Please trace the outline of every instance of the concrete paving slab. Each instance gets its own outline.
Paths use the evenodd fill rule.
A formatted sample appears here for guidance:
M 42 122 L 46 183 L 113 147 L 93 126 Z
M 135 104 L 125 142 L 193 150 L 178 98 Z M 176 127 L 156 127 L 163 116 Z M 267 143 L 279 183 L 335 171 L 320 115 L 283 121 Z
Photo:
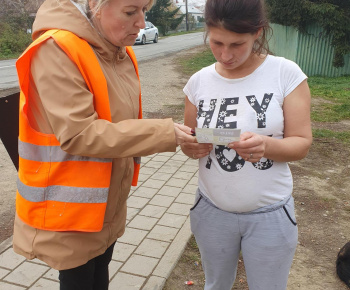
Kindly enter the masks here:
M 0 279 L 2 279 L 11 272 L 9 271 L 11 270 L 8 270 L 0 268 Z
M 117 241 L 115 246 L 114 249 L 112 257 L 113 260 L 124 262 L 129 258 L 136 248 L 137 247 L 132 245 L 121 243 Z
M 195 200 L 195 195 L 191 193 L 191 194 L 186 193 L 182 193 L 176 198 L 175 202 L 180 203 L 191 205 L 193 205 Z
M 190 209 L 193 205 L 191 204 L 186 204 L 174 202 L 168 209 L 167 212 L 168 213 L 174 214 L 187 216 Z
M 152 179 L 162 180 L 165 181 L 169 180 L 172 176 L 172 174 L 168 173 L 161 172 L 157 172 L 152 175 Z
M 29 287 L 30 286 L 38 279 L 46 273 L 50 268 L 47 266 L 36 264 L 26 261 L 19 266 L 3 279 L 4 281 L 9 282 L 15 283 L 20 285 Z
M 128 198 L 128 205 L 133 208 L 137 208 L 140 209 L 144 207 L 149 201 L 149 199 L 141 197 L 138 197 L 133 195 Z
M 125 273 L 119 272 L 111 281 L 109 287 L 111 289 L 135 290 L 141 289 L 141 288 L 143 284 L 146 280 L 146 278 L 134 275 L 132 275 Z
M 128 207 L 127 212 L 127 221 L 129 221 L 133 219 L 140 211 L 140 209 Z
M 168 207 L 170 206 L 175 199 L 174 197 L 160 195 L 156 195 L 150 200 L 149 204 L 157 206 Z
M 148 187 L 158 189 L 162 187 L 166 181 L 162 180 L 152 179 L 151 178 L 149 179 L 142 184 L 144 187 Z
M 175 187 L 183 188 L 188 182 L 188 180 L 187 180 L 176 178 L 172 178 L 168 180 L 165 185 Z
M 147 238 L 149 238 L 164 241 L 168 242 L 172 242 L 179 230 L 179 229 L 167 227 L 166 226 L 156 225 L 148 235 Z
M 134 245 L 136 246 L 139 245 L 146 236 L 148 233 L 148 231 L 126 227 L 126 229 L 124 235 L 118 239 L 118 242 Z
M 158 169 L 162 166 L 163 166 L 164 162 L 158 161 L 156 161 L 152 159 L 151 161 L 147 162 L 147 167 L 150 167 Z
M 43 279 L 39 279 L 33 286 L 28 289 L 33 290 L 44 290 L 42 289 L 49 290 L 59 290 L 60 288 L 59 282 L 54 281 L 42 278 Z
M 7 250 L 0 255 L 0 265 L 5 268 L 12 270 L 14 269 L 22 263 L 25 259 L 23 256 L 17 255 L 17 254 L 13 252 L 12 248 L 8 248 Z
M 164 195 L 169 196 L 176 197 L 180 194 L 181 190 L 181 188 L 169 186 L 163 186 L 158 192 L 159 195 Z
M 136 250 L 135 253 L 140 255 L 152 257 L 157 258 L 161 258 L 169 246 L 169 243 L 156 240 L 149 239 L 145 239 L 139 246 Z
M 146 277 L 150 275 L 155 267 L 158 263 L 159 259 L 148 257 L 143 256 L 135 254 L 133 254 L 124 265 L 121 269 L 121 271 Z
M 22 290 L 27 289 L 27 288 L 11 284 L 4 282 L 0 282 L 0 289 L 3 290 L 1 289 L 6 290 Z
M 141 186 L 136 190 L 134 191 L 133 195 L 136 196 L 152 199 L 150 198 L 153 198 L 159 190 L 158 188 L 151 188 L 143 186 Z M 129 208 L 129 205 L 128 206 Z
M 180 228 L 182 227 L 186 219 L 186 216 L 171 214 L 166 213 L 163 217 L 159 220 L 158 225 L 169 226 L 169 227 Z
M 44 277 L 48 279 L 53 280 L 58 282 L 59 280 L 59 271 L 54 269 L 50 269 L 43 277 Z
M 155 290 L 162 289 L 166 281 L 166 279 L 160 277 L 154 276 L 152 276 L 148 279 L 147 284 L 141 289 L 148 290 Z
M 130 227 L 143 230 L 147 230 L 147 231 L 152 229 L 154 225 L 158 222 L 158 219 L 144 216 L 140 216 L 138 215 L 127 225 Z
M 140 213 L 140 215 L 142 215 L 157 218 L 161 218 L 161 217 L 167 209 L 167 207 L 151 205 L 148 205 L 144 207 L 144 208 Z

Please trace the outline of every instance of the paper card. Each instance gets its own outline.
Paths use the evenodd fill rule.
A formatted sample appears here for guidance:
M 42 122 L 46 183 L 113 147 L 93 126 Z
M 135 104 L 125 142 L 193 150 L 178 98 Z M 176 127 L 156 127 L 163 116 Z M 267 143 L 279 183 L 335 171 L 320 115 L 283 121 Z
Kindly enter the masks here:
M 195 128 L 196 136 L 198 143 L 210 143 L 218 145 L 226 145 L 231 142 L 240 140 L 241 129 L 228 129 L 208 128 Z

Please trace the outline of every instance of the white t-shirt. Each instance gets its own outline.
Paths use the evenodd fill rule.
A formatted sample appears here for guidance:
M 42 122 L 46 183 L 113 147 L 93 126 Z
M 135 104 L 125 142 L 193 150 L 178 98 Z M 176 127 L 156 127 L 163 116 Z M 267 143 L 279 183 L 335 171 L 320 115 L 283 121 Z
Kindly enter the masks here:
M 284 58 L 269 55 L 259 67 L 251 74 L 245 77 L 237 79 L 228 79 L 223 77 L 216 72 L 214 64 L 204 68 L 193 75 L 185 86 L 184 91 L 190 102 L 196 106 L 198 111 L 197 118 L 197 127 L 222 128 L 241 128 L 241 133 L 248 131 L 278 139 L 282 139 L 284 134 L 284 119 L 282 106 L 284 99 L 307 77 L 295 63 Z M 247 212 L 280 201 L 292 193 L 293 185 L 292 176 L 288 164 L 284 162 L 277 162 L 263 158 L 257 163 L 246 162 L 234 150 L 222 145 L 216 145 L 209 156 L 199 159 L 199 190 L 220 209 L 231 212 Z

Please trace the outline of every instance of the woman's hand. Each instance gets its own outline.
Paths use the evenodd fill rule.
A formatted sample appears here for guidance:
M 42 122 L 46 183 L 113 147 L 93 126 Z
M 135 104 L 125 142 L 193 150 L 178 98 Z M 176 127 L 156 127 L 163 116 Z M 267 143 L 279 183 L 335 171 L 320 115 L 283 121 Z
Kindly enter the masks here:
M 181 146 L 181 148 L 185 155 L 186 155 L 191 158 L 196 159 L 204 157 L 210 154 L 210 152 L 213 148 L 213 144 L 201 143 L 197 143 L 197 141 L 193 142 L 195 143 L 183 143 Z
M 249 132 L 244 132 L 240 137 L 240 141 L 233 142 L 228 144 L 228 147 L 235 150 L 243 159 L 252 163 L 257 162 L 264 156 L 266 148 L 266 138 L 269 138 L 255 133 Z
M 185 142 L 181 144 L 181 148 L 185 155 L 186 155 L 191 158 L 196 159 L 204 157 L 210 154 L 210 152 L 213 148 L 213 144 L 202 144 L 204 143 L 199 144 L 196 139 L 193 136 L 194 140 L 193 142 Z M 185 124 L 193 128 L 191 132 L 191 133 L 195 133 L 194 129 L 197 125 L 197 121 L 196 119 L 197 113 L 197 109 L 195 105 L 190 102 L 187 96 L 186 95 L 185 108 L 185 113 L 184 118 Z
M 187 126 L 175 123 L 174 122 L 174 126 L 176 141 L 176 145 L 178 146 L 184 143 L 191 143 L 196 142 L 196 138 L 192 136 L 191 128 Z

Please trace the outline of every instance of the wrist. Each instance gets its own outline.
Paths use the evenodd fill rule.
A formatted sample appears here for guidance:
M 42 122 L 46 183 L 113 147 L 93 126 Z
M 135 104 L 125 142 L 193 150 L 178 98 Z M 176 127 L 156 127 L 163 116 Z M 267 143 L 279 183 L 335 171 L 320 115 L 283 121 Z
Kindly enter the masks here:
M 265 156 L 268 155 L 270 144 L 270 140 L 272 139 L 268 136 L 262 136 L 263 142 L 264 152 L 263 157 L 267 157 Z

